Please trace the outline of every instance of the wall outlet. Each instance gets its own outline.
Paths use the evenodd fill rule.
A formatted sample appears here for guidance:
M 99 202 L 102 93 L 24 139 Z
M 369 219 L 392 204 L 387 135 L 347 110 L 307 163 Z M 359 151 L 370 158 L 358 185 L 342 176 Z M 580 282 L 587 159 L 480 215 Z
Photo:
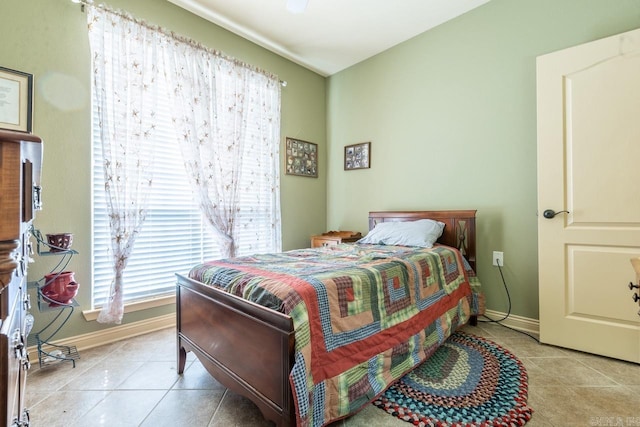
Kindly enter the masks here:
M 493 256 L 492 258 L 493 262 L 493 266 L 498 266 L 503 267 L 504 265 L 504 256 L 503 252 L 499 251 L 493 251 Z

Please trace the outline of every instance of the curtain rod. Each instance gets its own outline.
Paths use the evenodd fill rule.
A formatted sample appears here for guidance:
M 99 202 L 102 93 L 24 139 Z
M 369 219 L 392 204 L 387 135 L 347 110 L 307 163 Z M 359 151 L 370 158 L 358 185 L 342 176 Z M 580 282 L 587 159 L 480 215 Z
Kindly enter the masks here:
M 80 4 L 82 12 L 85 12 L 85 6 L 97 8 L 114 15 L 128 20 L 152 30 L 157 31 L 177 41 L 189 44 L 191 46 L 232 62 L 236 64 L 250 69 L 271 78 L 277 79 L 282 87 L 286 87 L 288 83 L 284 80 L 281 80 L 274 74 L 245 62 L 229 56 L 215 49 L 209 48 L 201 43 L 187 37 L 178 34 L 172 31 L 156 25 L 149 24 L 145 20 L 137 18 L 127 12 L 120 10 L 115 10 L 106 5 L 102 4 L 96 5 L 92 1 L 82 0 L 71 0 L 72 3 Z

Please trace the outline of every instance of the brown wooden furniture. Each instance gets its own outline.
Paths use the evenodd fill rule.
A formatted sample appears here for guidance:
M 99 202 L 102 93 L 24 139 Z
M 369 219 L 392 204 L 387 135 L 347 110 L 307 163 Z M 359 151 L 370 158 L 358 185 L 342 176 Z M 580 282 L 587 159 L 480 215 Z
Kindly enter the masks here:
M 314 248 L 319 247 L 336 245 L 342 243 L 350 243 L 355 242 L 363 237 L 360 232 L 346 231 L 330 231 L 319 235 L 311 236 L 311 247 Z
M 253 303 L 177 274 L 177 326 L 178 372 L 184 372 L 187 352 L 193 351 L 208 372 L 226 387 L 252 400 L 262 412 L 265 418 L 274 421 L 277 426 L 295 426 L 294 402 L 289 381 L 289 374 L 294 362 L 294 333 L 292 320 L 289 316 Z M 371 229 L 376 223 L 386 221 L 407 221 L 428 218 L 439 220 L 446 224 L 440 243 L 460 248 L 475 268 L 475 210 L 457 210 L 453 211 L 370 212 L 369 225 Z
M 34 135 L 17 132 L 0 130 L 0 323 L 0 406 L 0 422 L 8 426 L 27 426 L 29 422 L 28 410 L 24 407 L 24 395 L 27 372 L 30 366 L 26 347 L 27 328 L 25 317 L 30 306 L 26 290 L 27 286 L 26 276 L 29 253 L 29 228 L 33 219 L 35 210 L 40 208 L 40 177 L 42 153 L 42 140 Z

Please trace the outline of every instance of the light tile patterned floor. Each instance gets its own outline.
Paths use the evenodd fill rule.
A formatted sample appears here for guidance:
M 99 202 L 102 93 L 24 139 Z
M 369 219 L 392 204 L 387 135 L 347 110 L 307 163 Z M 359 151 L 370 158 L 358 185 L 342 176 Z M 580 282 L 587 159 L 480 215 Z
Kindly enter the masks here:
M 209 376 L 197 359 L 190 353 L 184 375 L 178 375 L 176 369 L 176 347 L 175 330 L 170 329 L 81 352 L 75 369 L 69 363 L 39 370 L 36 363 L 29 373 L 26 396 L 33 427 L 76 426 L 80 427 L 97 426 L 117 427 L 126 426 L 172 427 L 191 426 L 196 427 L 271 426 L 250 401 L 227 390 Z M 465 331 L 488 338 L 508 349 L 522 360 L 529 374 L 529 403 L 535 412 L 527 427 L 613 426 L 640 427 L 640 365 L 614 360 L 540 344 L 521 334 L 491 323 L 482 323 L 477 327 L 466 326 Z M 369 404 L 363 411 L 347 419 L 336 422 L 330 427 L 385 426 L 407 427 L 412 425 L 396 419 Z

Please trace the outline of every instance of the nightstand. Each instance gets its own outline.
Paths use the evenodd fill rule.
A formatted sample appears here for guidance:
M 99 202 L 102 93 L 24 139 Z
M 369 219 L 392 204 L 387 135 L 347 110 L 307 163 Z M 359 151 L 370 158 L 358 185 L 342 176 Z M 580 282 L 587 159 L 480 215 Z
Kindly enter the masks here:
M 347 231 L 329 231 L 321 235 L 317 235 L 311 236 L 311 246 L 312 248 L 337 245 L 341 243 L 351 243 L 355 242 L 363 237 L 360 232 Z

